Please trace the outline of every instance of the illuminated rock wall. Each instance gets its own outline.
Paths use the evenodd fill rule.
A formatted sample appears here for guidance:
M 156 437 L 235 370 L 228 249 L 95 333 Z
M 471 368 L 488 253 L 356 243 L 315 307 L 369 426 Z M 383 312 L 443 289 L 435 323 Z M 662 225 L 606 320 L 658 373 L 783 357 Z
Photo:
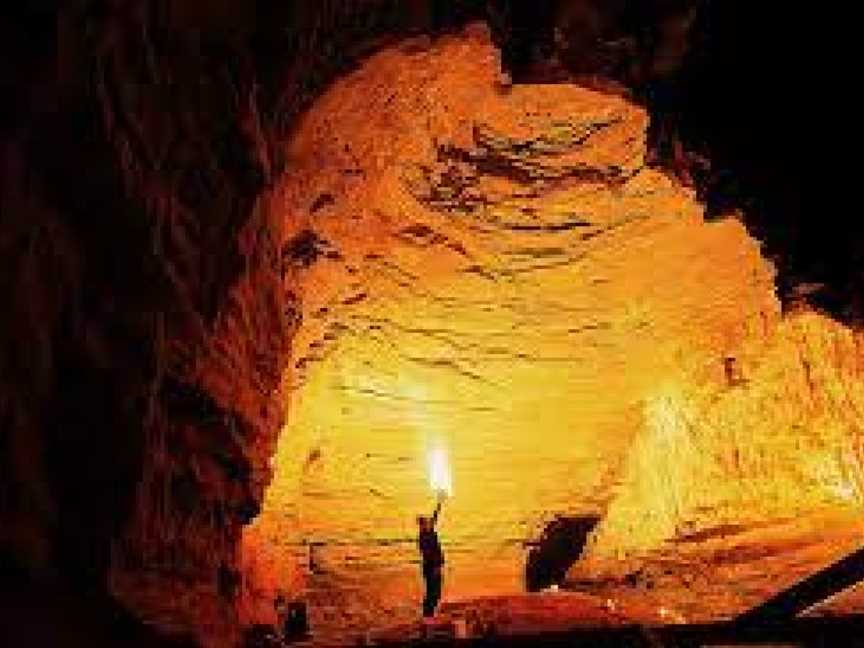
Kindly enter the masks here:
M 426 472 L 427 452 L 440 445 L 448 449 L 456 489 L 442 516 L 441 535 L 448 558 L 444 599 L 524 589 L 525 546 L 556 513 L 603 513 L 620 480 L 648 479 L 633 452 L 646 443 L 646 411 L 658 427 L 674 434 L 678 422 L 667 401 L 690 383 L 719 390 L 729 386 L 730 357 L 737 356 L 744 340 L 767 340 L 780 319 L 770 268 L 737 219 L 706 223 L 692 193 L 645 165 L 646 114 L 621 98 L 566 85 L 499 86 L 497 53 L 481 28 L 463 34 L 382 51 L 332 87 L 303 119 L 286 154 L 294 171 L 277 192 L 286 216 L 296 227 L 286 260 L 301 287 L 303 322 L 295 342 L 290 415 L 274 461 L 275 476 L 261 515 L 244 536 L 244 562 L 249 575 L 246 618 L 269 618 L 275 589 L 306 597 L 313 625 L 324 636 L 344 636 L 416 616 L 419 597 L 414 516 L 432 507 Z
M 653 160 L 666 159 L 708 195 L 715 180 L 731 189 L 711 204 L 753 204 L 745 219 L 777 260 L 784 298 L 799 288 L 846 322 L 861 317 L 861 235 L 845 219 L 858 183 L 844 181 L 835 148 L 849 141 L 822 128 L 802 137 L 800 123 L 841 126 L 836 93 L 802 92 L 801 69 L 837 70 L 838 57 L 813 44 L 814 12 L 804 5 L 777 12 L 751 3 L 708 3 L 695 28 L 695 55 L 683 62 L 685 2 L 627 16 L 622 3 L 569 2 L 562 17 L 520 0 L 272 2 L 20 2 L 1 26 L 10 99 L 2 112 L 0 280 L 6 309 L 0 324 L 0 578 L 15 600 L 28 600 L 35 622 L 2 608 L 31 644 L 53 645 L 69 621 L 95 646 L 91 624 L 133 614 L 147 646 L 158 640 L 150 629 L 191 636 L 207 645 L 233 645 L 237 631 L 237 542 L 241 528 L 259 509 L 283 412 L 282 377 L 298 389 L 265 514 L 246 536 L 246 619 L 266 614 L 272 589 L 307 590 L 317 624 L 337 630 L 381 611 L 412 611 L 418 597 L 410 518 L 428 503 L 423 462 L 429 445 L 446 444 L 454 465 L 457 492 L 444 526 L 451 563 L 448 597 L 521 586 L 522 543 L 555 511 L 610 512 L 581 568 L 597 583 L 661 548 L 689 546 L 707 574 L 725 568 L 704 550 L 743 525 L 710 521 L 752 490 L 760 503 L 737 507 L 748 520 L 795 511 L 810 527 L 787 532 L 815 564 L 855 540 L 855 373 L 808 349 L 816 396 L 846 389 L 850 403 L 805 397 L 776 408 L 770 399 L 799 393 L 802 367 L 783 368 L 797 323 L 779 325 L 767 267 L 735 221 L 705 226 L 691 195 L 644 167 L 645 115 L 620 101 L 571 88 L 527 87 L 499 92 L 495 54 L 482 34 L 392 48 L 339 83 L 296 130 L 296 116 L 359 58 L 407 33 L 437 32 L 486 11 L 515 80 L 551 78 L 534 59 L 554 32 L 558 79 L 577 73 L 611 75 L 648 100 L 654 121 Z M 740 416 L 766 457 L 731 471 L 703 453 L 732 457 L 747 442 L 726 429 Z M 795 575 L 774 545 L 753 543 L 743 554 L 751 571 Z M 682 450 L 667 452 L 656 433 L 689 418 L 698 419 Z M 744 388 L 722 362 L 744 348 L 757 383 Z M 808 340 L 847 340 L 848 332 L 818 318 L 807 321 Z M 757 482 L 759 489 L 703 486 L 693 475 L 704 474 Z M 698 177 L 706 165 L 677 146 L 679 134 L 712 158 L 714 181 Z M 283 376 L 300 306 L 305 318 L 292 370 Z M 809 475 L 799 502 L 769 484 L 774 477 L 795 493 L 798 473 Z M 655 463 L 688 485 L 665 491 Z M 66 587 L 92 618 L 60 603 Z M 799 199 L 805 189 L 819 196 L 819 210 Z M 764 420 L 739 403 L 753 397 Z M 861 356 L 843 341 L 844 360 Z M 627 564 L 609 567 L 617 548 Z
M 786 316 L 770 337 L 750 341 L 741 347 L 729 386 L 710 385 L 693 378 L 662 386 L 643 402 L 643 424 L 628 453 L 619 487 L 581 562 L 570 573 L 575 581 L 630 581 L 653 590 L 655 596 L 686 610 L 690 619 L 727 616 L 751 606 L 859 547 L 864 490 L 861 414 L 864 410 L 864 359 L 861 336 L 826 318 L 805 311 Z M 861 609 L 860 596 L 846 600 L 846 609 Z

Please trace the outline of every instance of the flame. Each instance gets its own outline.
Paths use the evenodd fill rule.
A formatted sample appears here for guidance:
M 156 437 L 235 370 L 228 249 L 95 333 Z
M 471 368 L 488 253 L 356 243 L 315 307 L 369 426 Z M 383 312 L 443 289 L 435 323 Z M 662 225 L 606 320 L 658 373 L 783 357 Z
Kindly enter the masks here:
M 444 491 L 449 497 L 453 494 L 452 477 L 449 464 L 446 453 L 443 448 L 437 448 L 432 450 L 429 457 L 430 478 L 430 486 L 435 491 Z

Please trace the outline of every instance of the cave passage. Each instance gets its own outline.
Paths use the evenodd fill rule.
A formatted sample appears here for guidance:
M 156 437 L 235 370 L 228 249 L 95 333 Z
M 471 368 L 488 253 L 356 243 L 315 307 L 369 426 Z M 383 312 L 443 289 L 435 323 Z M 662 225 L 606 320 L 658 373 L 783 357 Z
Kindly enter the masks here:
M 579 627 L 680 624 L 688 631 L 752 608 L 751 620 L 780 616 L 857 577 L 864 526 L 864 304 L 861 224 L 853 138 L 856 37 L 844 38 L 842 7 L 703 0 L 223 0 L 18 2 L 0 24 L 5 103 L 0 111 L 0 295 L 0 644 L 236 648 L 262 645 L 286 613 L 321 646 L 416 638 L 421 594 L 415 518 L 433 506 L 431 481 L 453 482 L 439 527 L 446 558 L 443 602 L 431 629 L 529 636 Z M 787 635 L 845 614 L 835 630 L 859 624 L 864 590 L 859 585 L 804 613 Z
M 737 560 L 716 586 L 691 562 L 727 544 L 812 544 L 812 531 L 781 526 L 803 509 L 834 519 L 847 543 L 851 512 L 860 507 L 860 465 L 849 438 L 838 456 L 828 437 L 786 443 L 782 430 L 813 415 L 811 400 L 776 407 L 778 397 L 800 389 L 812 343 L 806 336 L 840 336 L 827 321 L 784 322 L 775 293 L 773 268 L 734 214 L 707 222 L 695 192 L 646 162 L 646 112 L 619 96 L 568 84 L 500 86 L 498 55 L 483 27 L 473 27 L 429 45 L 386 49 L 334 84 L 305 115 L 286 153 L 294 170 L 278 191 L 277 203 L 294 225 L 284 260 L 301 285 L 303 320 L 295 339 L 287 420 L 273 463 L 274 475 L 260 515 L 244 534 L 244 560 L 250 583 L 247 615 L 267 619 L 274 591 L 292 592 L 306 601 L 318 638 L 355 636 L 414 620 L 421 595 L 414 519 L 434 506 L 426 466 L 431 452 L 443 447 L 452 465 L 455 495 L 446 503 L 439 528 L 447 556 L 444 605 L 525 592 L 528 548 L 540 541 L 544 527 L 561 515 L 601 519 L 584 551 L 585 533 L 555 584 L 574 584 L 632 606 L 629 617 L 651 620 L 658 614 L 705 621 L 733 613 L 792 576 L 741 576 Z M 814 358 L 849 397 L 860 398 L 860 383 L 844 385 L 842 369 Z M 636 602 L 655 581 L 669 575 L 662 604 Z M 738 577 L 754 580 L 746 596 L 730 583 Z M 839 414 L 836 442 L 852 422 Z M 653 560 L 674 566 L 652 576 Z

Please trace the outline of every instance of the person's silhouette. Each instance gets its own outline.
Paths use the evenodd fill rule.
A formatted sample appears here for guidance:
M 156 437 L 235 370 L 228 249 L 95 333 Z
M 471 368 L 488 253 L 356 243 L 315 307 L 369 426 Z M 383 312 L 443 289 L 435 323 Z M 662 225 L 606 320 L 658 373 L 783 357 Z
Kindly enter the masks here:
M 418 545 L 422 558 L 422 570 L 425 586 L 425 595 L 422 608 L 424 617 L 428 618 L 433 616 L 441 596 L 442 582 L 442 570 L 444 562 L 444 558 L 435 527 L 446 494 L 443 490 L 438 492 L 438 501 L 432 517 L 418 516 L 417 520 L 419 529 L 418 538 Z

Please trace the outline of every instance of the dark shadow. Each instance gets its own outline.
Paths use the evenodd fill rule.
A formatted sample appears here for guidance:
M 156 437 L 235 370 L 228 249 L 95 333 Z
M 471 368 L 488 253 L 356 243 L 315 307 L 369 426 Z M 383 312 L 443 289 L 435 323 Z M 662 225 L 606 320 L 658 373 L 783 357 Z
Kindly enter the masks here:
M 551 0 L 490 0 L 489 21 L 513 83 L 576 82 L 605 91 L 607 82 L 647 108 L 652 118 L 649 135 L 650 165 L 662 168 L 696 191 L 710 219 L 740 211 L 748 231 L 763 244 L 763 254 L 776 264 L 778 293 L 786 307 L 804 301 L 843 322 L 861 325 L 864 317 L 864 227 L 860 218 L 850 217 L 858 201 L 857 165 L 842 162 L 858 146 L 849 139 L 854 127 L 856 38 L 850 31 L 859 22 L 839 3 L 819 8 L 803 3 L 778 5 L 737 0 Z
M 798 582 L 738 617 L 735 621 L 742 625 L 761 625 L 788 621 L 813 606 L 864 580 L 864 549 L 859 549 L 834 563 Z
M 525 577 L 526 591 L 535 592 L 562 583 L 568 570 L 578 559 L 587 541 L 589 535 L 600 519 L 596 516 L 579 516 L 575 517 L 558 517 L 547 524 L 539 540 L 528 544 L 532 547 L 527 557 Z

